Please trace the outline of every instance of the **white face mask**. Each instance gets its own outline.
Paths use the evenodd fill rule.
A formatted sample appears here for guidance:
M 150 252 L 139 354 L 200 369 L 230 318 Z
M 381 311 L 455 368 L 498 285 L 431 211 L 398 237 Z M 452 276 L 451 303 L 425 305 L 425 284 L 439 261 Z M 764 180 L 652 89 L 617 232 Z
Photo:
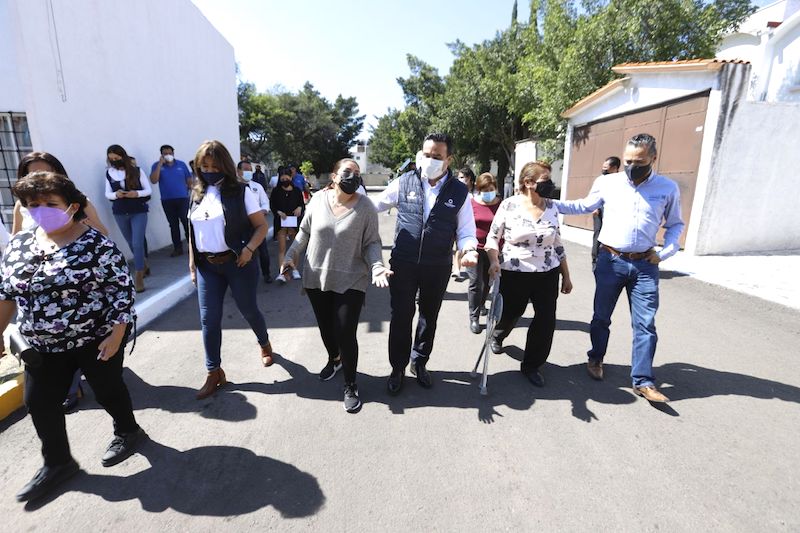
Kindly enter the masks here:
M 423 157 L 418 164 L 422 178 L 431 180 L 439 178 L 441 176 L 444 163 L 443 161 L 434 159 L 429 157 Z
M 253 177 L 253 171 L 242 171 L 242 179 L 247 182 L 251 181 Z
M 173 162 L 174 160 L 174 156 L 169 154 L 167 155 L 165 155 L 164 158 L 166 162 Z

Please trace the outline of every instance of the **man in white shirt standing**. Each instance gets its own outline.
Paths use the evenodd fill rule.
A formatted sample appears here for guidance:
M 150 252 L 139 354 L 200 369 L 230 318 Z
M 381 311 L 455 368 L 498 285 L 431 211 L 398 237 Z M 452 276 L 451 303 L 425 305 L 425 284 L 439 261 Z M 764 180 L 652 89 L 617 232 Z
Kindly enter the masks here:
M 462 260 L 463 266 L 474 266 L 477 262 L 477 243 L 474 217 L 466 185 L 455 179 L 449 167 L 452 157 L 452 140 L 447 134 L 434 133 L 427 136 L 423 145 L 422 156 L 417 162 L 417 170 L 394 179 L 374 202 L 379 212 L 396 206 L 398 210 L 395 239 L 390 262 L 393 275 L 390 280 L 391 316 L 389 339 L 389 358 L 393 369 L 386 385 L 390 394 L 398 394 L 402 389 L 406 366 L 412 358 L 411 370 L 422 387 L 431 388 L 432 380 L 426 366 L 432 350 L 438 315 L 450 275 L 453 245 L 455 241 L 464 254 Z M 411 329 L 415 310 L 415 298 L 418 293 L 419 315 L 417 329 L 412 345 Z
M 631 375 L 634 393 L 653 402 L 667 402 L 668 398 L 656 388 L 653 370 L 653 362 L 657 341 L 655 318 L 659 303 L 659 263 L 679 251 L 679 238 L 684 228 L 681 213 L 679 188 L 675 182 L 653 171 L 653 164 L 657 158 L 656 139 L 649 134 L 644 133 L 633 136 L 627 143 L 623 156 L 624 172 L 602 175 L 596 179 L 588 196 L 579 200 L 553 202 L 561 214 L 586 214 L 602 207 L 604 211 L 603 224 L 599 234 L 599 252 L 594 272 L 596 283 L 593 318 L 590 326 L 591 348 L 588 353 L 587 371 L 594 380 L 603 380 L 603 359 L 606 353 L 610 332 L 611 317 L 622 290 L 626 290 L 630 304 L 633 332 Z M 657 233 L 662 225 L 665 230 L 663 247 L 659 252 L 655 249 Z
M 248 191 L 255 195 L 261 208 L 264 213 L 267 220 L 270 219 L 265 215 L 270 214 L 269 199 L 263 187 L 257 182 L 253 180 L 254 172 L 253 174 L 251 162 L 241 161 L 237 164 L 237 174 L 248 186 Z M 268 284 L 272 283 L 273 279 L 270 273 L 270 259 L 267 244 L 268 239 L 264 239 L 257 249 L 263 280 Z

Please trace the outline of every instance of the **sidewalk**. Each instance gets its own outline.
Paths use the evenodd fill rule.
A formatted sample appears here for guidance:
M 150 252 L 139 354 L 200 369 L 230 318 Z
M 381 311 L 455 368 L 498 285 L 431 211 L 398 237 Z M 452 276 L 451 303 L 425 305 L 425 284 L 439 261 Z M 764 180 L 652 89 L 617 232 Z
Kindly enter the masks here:
M 691 256 L 681 251 L 661 264 L 661 270 L 688 275 L 698 280 L 780 304 L 795 309 L 800 309 L 800 250 L 779 253 L 755 255 Z M 592 246 L 592 232 L 568 226 L 562 224 L 561 229 L 563 239 L 588 247 Z

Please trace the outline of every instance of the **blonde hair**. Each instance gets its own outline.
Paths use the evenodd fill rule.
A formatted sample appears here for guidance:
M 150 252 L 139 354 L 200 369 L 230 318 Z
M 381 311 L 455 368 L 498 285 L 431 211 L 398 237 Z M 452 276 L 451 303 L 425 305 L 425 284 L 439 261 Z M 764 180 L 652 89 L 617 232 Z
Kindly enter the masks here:
M 526 163 L 521 170 L 518 179 L 517 186 L 519 190 L 523 190 L 524 181 L 527 179 L 532 178 L 536 180 L 546 172 L 552 172 L 552 166 L 545 161 L 535 161 Z

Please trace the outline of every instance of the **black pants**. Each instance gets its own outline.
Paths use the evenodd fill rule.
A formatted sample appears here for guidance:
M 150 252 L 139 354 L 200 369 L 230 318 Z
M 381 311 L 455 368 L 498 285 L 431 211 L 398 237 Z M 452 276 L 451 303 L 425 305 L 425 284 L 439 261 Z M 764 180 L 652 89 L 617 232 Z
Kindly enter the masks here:
M 480 311 L 484 306 L 489 290 L 489 277 L 488 273 L 489 265 L 489 260 L 487 252 L 482 249 L 478 249 L 478 261 L 476 265 L 467 269 L 469 280 L 468 294 L 469 314 L 471 320 L 478 320 L 480 315 Z
M 597 261 L 599 249 L 599 243 L 598 238 L 602 227 L 603 219 L 603 210 L 602 208 L 598 210 L 599 214 L 592 216 L 593 220 L 593 241 L 591 254 L 592 258 L 592 269 L 593 271 Z
M 170 227 L 171 238 L 174 250 L 182 250 L 182 244 L 180 232 L 180 226 L 183 226 L 184 231 L 187 241 L 189 240 L 188 217 L 188 213 L 189 205 L 188 198 L 175 198 L 171 199 L 162 199 L 161 203 Z
M 501 341 L 508 336 L 518 320 L 522 316 L 529 301 L 533 304 L 534 318 L 528 329 L 521 370 L 525 372 L 535 370 L 545 363 L 550 352 L 556 323 L 556 304 L 559 291 L 559 268 L 544 272 L 521 272 L 502 270 L 500 282 L 500 292 L 503 298 L 503 308 L 501 317 L 495 329 L 495 338 Z
M 329 361 L 341 357 L 343 368 L 345 383 L 355 383 L 356 379 L 358 355 L 358 345 L 356 334 L 360 313 L 364 303 L 365 293 L 357 290 L 351 289 L 342 294 L 331 291 L 323 291 L 319 289 L 306 289 L 311 304 L 317 320 L 322 339 L 328 353 Z
M 258 258 L 261 271 L 261 274 L 264 279 L 270 277 L 270 258 L 267 246 L 267 239 L 264 240 L 257 249 Z
M 122 377 L 123 362 L 126 336 L 118 352 L 108 361 L 98 361 L 98 343 L 59 353 L 42 353 L 42 365 L 36 368 L 25 365 L 24 400 L 42 444 L 42 453 L 45 465 L 56 466 L 68 462 L 71 458 L 62 403 L 68 392 L 76 370 L 80 368 L 95 394 L 96 400 L 113 418 L 114 433 L 119 435 L 136 431 L 138 427 L 134 417 L 130 395 Z
M 411 328 L 415 312 L 415 299 L 418 292 L 419 317 L 413 344 L 414 355 L 427 359 L 432 351 L 438 316 L 451 271 L 451 261 L 442 265 L 420 265 L 392 259 L 391 268 L 394 273 L 390 280 L 391 317 L 389 337 L 389 357 L 392 368 L 400 371 L 408 364 L 412 348 Z

